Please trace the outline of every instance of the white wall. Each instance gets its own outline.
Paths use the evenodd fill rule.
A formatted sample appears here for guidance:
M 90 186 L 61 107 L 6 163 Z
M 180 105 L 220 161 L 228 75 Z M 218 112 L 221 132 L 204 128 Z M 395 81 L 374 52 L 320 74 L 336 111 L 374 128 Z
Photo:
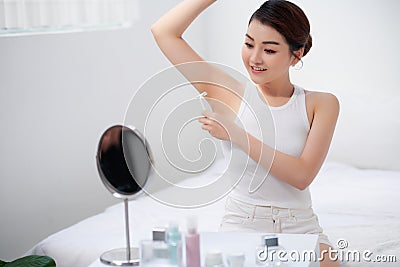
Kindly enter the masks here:
M 122 30 L 16 37 L 0 37 L 0 109 L 1 126 L 0 197 L 0 259 L 12 259 L 19 256 L 32 245 L 48 235 L 95 213 L 116 202 L 102 185 L 96 171 L 94 157 L 98 140 L 105 128 L 113 124 L 122 122 L 125 110 L 133 93 L 146 79 L 169 65 L 157 48 L 149 30 L 153 21 L 180 0 L 162 1 L 140 1 L 141 20 L 131 29 Z M 400 6 L 397 0 L 380 2 L 355 0 L 349 1 L 323 1 L 300 0 L 294 1 L 304 8 L 311 21 L 314 46 L 309 54 L 304 59 L 304 69 L 292 72 L 293 81 L 311 90 L 331 91 L 339 97 L 342 108 L 341 115 L 330 158 L 363 167 L 400 168 L 398 153 L 400 146 L 400 122 L 396 115 L 400 113 L 400 95 L 397 89 L 400 79 L 396 72 L 399 55 L 396 49 L 400 39 L 396 26 L 400 22 L 395 13 Z M 241 1 L 219 0 L 193 25 L 185 36 L 195 48 L 207 59 L 225 64 L 244 72 L 240 56 L 240 51 L 249 16 L 262 1 Z
M 157 48 L 150 31 L 151 24 L 160 16 L 179 1 L 158 2 L 140 1 L 141 17 L 132 29 L 106 31 L 7 37 L 0 37 L 0 119 L 1 123 L 0 144 L 1 153 L 0 168 L 0 259 L 11 260 L 21 255 L 32 246 L 47 236 L 88 216 L 100 212 L 106 207 L 117 202 L 100 182 L 95 163 L 95 155 L 99 138 L 105 129 L 111 125 L 123 122 L 125 111 L 134 92 L 146 79 L 169 65 L 167 61 Z M 201 53 L 205 53 L 199 46 L 203 40 L 201 23 L 196 23 L 188 36 Z

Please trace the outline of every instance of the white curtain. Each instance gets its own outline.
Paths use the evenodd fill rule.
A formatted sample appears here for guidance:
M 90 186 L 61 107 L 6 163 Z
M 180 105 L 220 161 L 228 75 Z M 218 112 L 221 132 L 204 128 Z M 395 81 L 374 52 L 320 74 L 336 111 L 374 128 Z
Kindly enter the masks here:
M 0 0 L 0 33 L 10 33 L 54 31 L 89 29 L 107 27 L 122 27 L 131 25 L 139 17 L 138 4 L 138 0 Z

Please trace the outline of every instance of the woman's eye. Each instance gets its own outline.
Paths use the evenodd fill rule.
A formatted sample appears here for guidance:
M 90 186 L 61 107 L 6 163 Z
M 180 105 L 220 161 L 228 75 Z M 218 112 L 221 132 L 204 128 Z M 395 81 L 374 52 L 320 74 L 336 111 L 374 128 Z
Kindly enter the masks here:
M 246 44 L 245 42 L 246 47 L 251 48 L 254 46 L 252 45 L 251 44 L 246 42 Z
M 263 50 L 268 54 L 272 54 L 276 53 L 276 51 L 268 49 Z

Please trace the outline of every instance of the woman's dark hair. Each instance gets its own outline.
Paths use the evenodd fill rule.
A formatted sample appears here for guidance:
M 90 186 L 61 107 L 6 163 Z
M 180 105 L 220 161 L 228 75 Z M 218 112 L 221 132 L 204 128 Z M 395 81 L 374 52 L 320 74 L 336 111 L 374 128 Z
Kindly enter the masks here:
M 254 19 L 277 30 L 286 40 L 289 46 L 290 53 L 294 55 L 294 52 L 304 47 L 303 57 L 307 54 L 312 45 L 312 39 L 310 33 L 310 25 L 308 20 L 301 8 L 291 2 L 283 0 L 270 0 L 265 2 L 254 12 L 249 21 L 249 25 Z

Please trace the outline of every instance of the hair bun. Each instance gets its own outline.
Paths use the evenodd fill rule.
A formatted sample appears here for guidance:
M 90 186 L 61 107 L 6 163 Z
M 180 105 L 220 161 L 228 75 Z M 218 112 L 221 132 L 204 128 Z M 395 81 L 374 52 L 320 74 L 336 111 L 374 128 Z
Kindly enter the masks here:
M 304 51 L 303 56 L 304 56 L 308 53 L 312 46 L 312 38 L 310 34 L 309 36 L 306 43 L 304 47 Z

